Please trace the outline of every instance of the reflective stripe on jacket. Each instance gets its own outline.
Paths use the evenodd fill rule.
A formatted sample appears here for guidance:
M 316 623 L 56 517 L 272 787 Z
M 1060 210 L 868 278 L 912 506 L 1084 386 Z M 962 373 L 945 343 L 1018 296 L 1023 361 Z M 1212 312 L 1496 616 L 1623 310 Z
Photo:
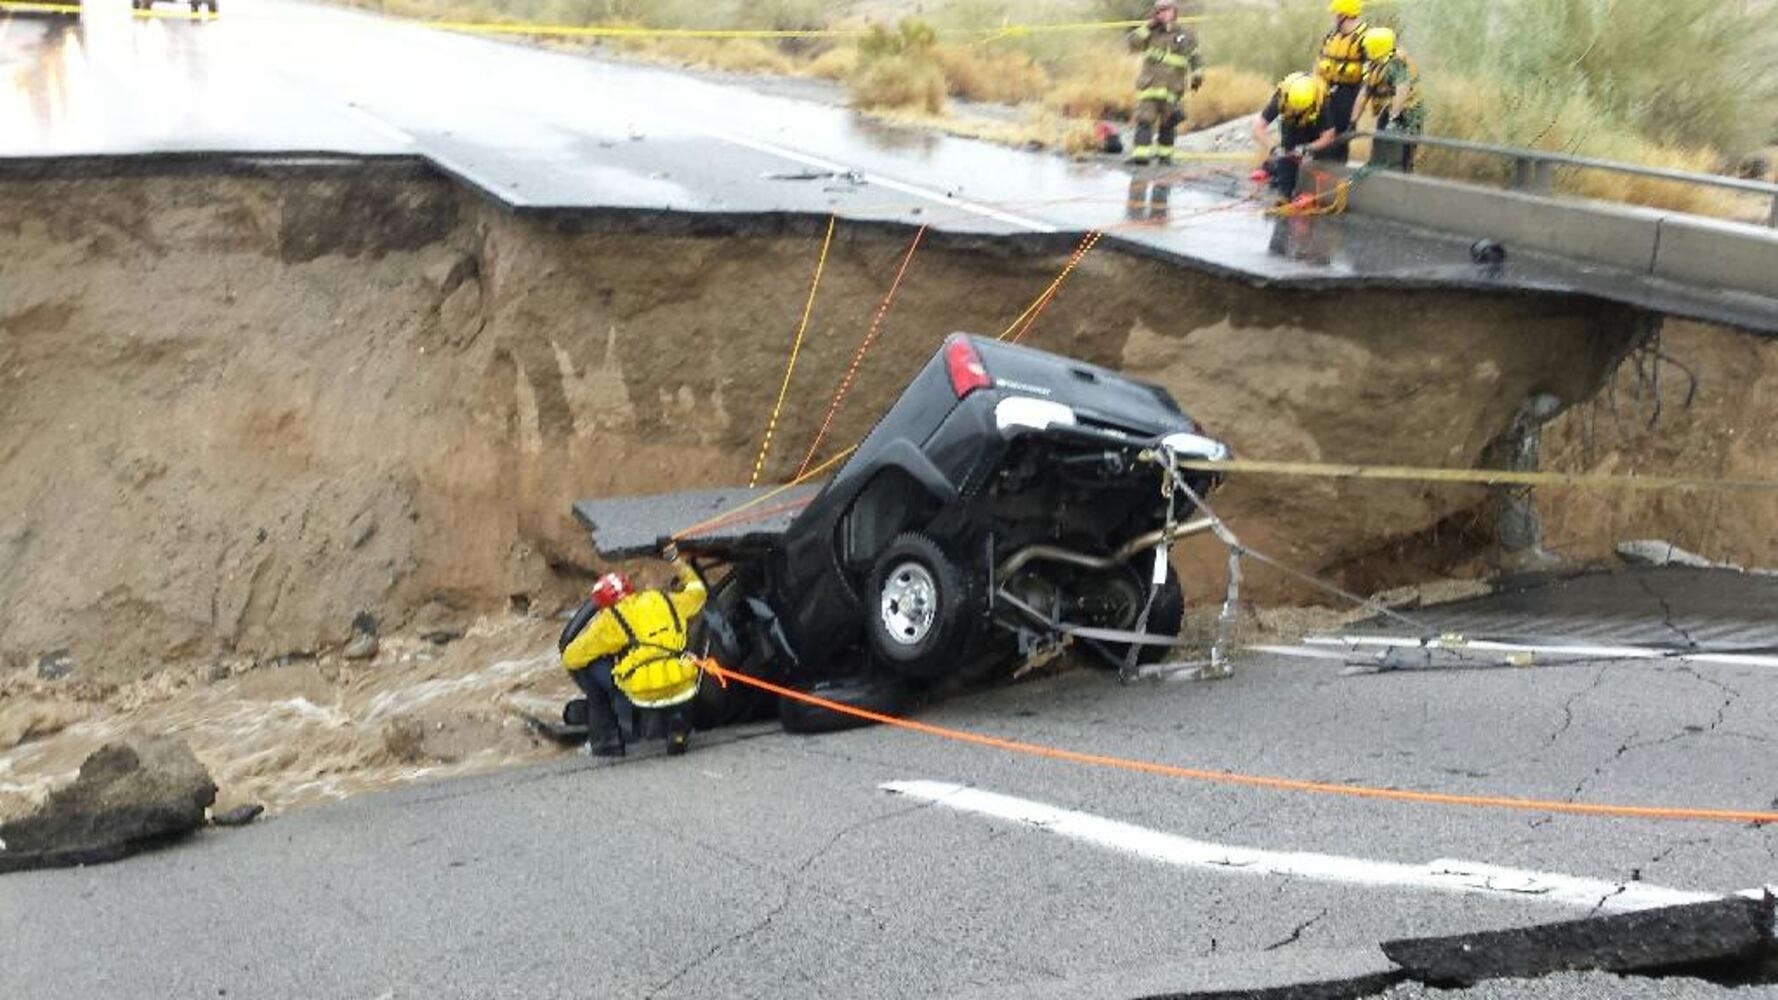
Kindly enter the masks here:
M 1197 34 L 1191 28 L 1177 25 L 1169 32 L 1157 32 L 1150 26 L 1144 25 L 1133 30 L 1128 39 L 1131 49 L 1143 53 L 1143 63 L 1136 82 L 1137 100 L 1178 100 L 1182 98 L 1191 80 L 1203 67 Z

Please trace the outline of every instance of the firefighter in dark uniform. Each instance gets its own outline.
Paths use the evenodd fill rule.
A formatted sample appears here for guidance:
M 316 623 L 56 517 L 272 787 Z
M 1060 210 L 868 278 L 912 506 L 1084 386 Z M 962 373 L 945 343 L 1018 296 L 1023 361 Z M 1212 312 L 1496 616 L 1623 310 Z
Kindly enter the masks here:
M 1265 107 L 1254 119 L 1253 132 L 1257 147 L 1275 149 L 1263 169 L 1281 201 L 1287 201 L 1295 194 L 1303 156 L 1322 155 L 1341 141 L 1329 115 L 1330 87 L 1318 76 L 1306 73 L 1295 73 L 1281 81 Z M 1270 127 L 1274 121 L 1279 124 L 1279 140 L 1275 148 L 1270 137 Z
M 1156 0 L 1150 20 L 1132 31 L 1128 38 L 1130 48 L 1142 54 L 1142 65 L 1136 84 L 1135 135 L 1129 161 L 1136 164 L 1146 164 L 1152 159 L 1170 163 L 1174 155 L 1174 145 L 1178 128 L 1186 120 L 1182 102 L 1187 90 L 1195 91 L 1203 84 L 1202 63 L 1197 34 L 1192 28 L 1178 24 L 1177 0 Z
M 1328 116 L 1336 130 L 1341 133 L 1351 130 L 1357 114 L 1367 69 L 1367 59 L 1363 41 L 1370 26 L 1362 20 L 1363 9 L 1362 0 L 1332 0 L 1329 10 L 1335 15 L 1335 27 L 1324 37 L 1315 65 L 1315 74 L 1328 84 Z

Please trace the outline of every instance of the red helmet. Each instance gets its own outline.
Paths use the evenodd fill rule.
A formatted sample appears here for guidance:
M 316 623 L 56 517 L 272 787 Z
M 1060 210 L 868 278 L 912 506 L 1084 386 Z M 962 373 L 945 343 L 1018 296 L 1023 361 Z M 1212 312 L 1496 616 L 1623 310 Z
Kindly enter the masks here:
M 632 582 L 627 575 L 613 572 L 600 577 L 593 586 L 590 596 L 595 605 L 601 608 L 610 608 L 635 592 Z

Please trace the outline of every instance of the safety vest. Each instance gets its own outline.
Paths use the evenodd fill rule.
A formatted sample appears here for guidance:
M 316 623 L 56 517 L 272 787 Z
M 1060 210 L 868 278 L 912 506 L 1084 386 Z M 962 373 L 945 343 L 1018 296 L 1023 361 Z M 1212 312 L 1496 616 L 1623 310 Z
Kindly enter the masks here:
M 1369 26 L 1367 22 L 1359 22 L 1351 32 L 1343 33 L 1335 29 L 1326 35 L 1316 67 L 1317 75 L 1332 85 L 1356 86 L 1364 80 L 1366 59 L 1363 49 L 1363 40 Z
M 1418 108 L 1422 104 L 1419 89 L 1419 75 L 1414 61 L 1398 51 L 1390 59 L 1372 65 L 1366 76 L 1365 82 L 1370 98 L 1371 111 L 1380 113 L 1390 108 L 1397 95 L 1396 78 L 1405 78 L 1406 86 L 1403 104 L 1405 114 Z M 1404 69 L 1404 73 L 1392 72 L 1397 62 Z
M 632 703 L 642 708 L 662 708 L 684 703 L 697 695 L 702 673 L 698 662 L 685 651 L 687 636 L 685 626 L 671 600 L 660 591 L 647 591 L 608 609 L 629 641 L 629 646 L 612 669 L 613 683 Z M 658 629 L 646 638 L 639 636 L 623 609 L 626 604 L 632 605 L 632 611 L 649 610 L 633 606 L 651 598 L 664 606 L 670 626 Z

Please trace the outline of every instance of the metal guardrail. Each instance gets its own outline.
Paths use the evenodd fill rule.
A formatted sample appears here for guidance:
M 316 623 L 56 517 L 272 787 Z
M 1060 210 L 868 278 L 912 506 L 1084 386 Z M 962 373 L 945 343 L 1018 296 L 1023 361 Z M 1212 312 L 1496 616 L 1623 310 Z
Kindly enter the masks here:
M 1514 176 L 1509 188 L 1539 194 L 1553 194 L 1554 172 L 1559 166 L 1604 171 L 1768 196 L 1772 200 L 1766 224 L 1778 229 L 1778 183 L 1640 165 L 1576 155 L 1392 131 L 1381 135 L 1374 132 L 1358 132 L 1355 137 L 1489 155 L 1510 159 L 1514 164 Z M 1378 165 L 1388 168 L 1387 162 Z

